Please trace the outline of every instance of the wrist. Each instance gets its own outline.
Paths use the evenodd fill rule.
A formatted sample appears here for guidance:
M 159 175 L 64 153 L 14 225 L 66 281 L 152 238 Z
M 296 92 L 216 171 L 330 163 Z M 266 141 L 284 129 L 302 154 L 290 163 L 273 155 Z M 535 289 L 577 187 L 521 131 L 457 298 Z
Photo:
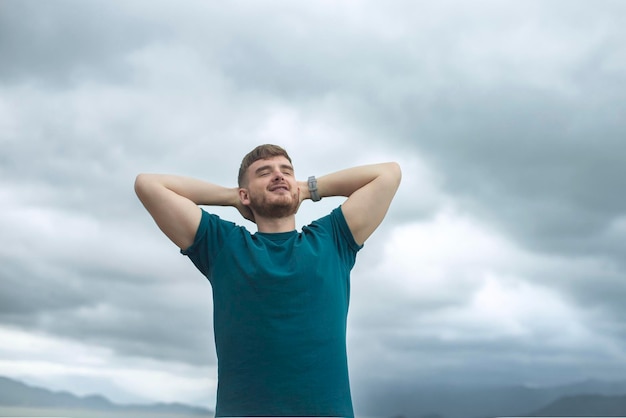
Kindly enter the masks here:
M 225 206 L 229 206 L 238 207 L 241 203 L 241 199 L 239 194 L 239 190 L 241 190 L 237 187 L 233 187 L 235 188 L 230 188 L 228 191 L 229 196 L 228 201 L 229 203 Z
M 303 200 L 311 199 L 310 193 L 308 187 L 308 182 L 306 181 L 299 181 L 298 184 L 299 189 L 301 198 L 300 197 L 301 202 Z
M 307 185 L 310 197 L 310 199 L 316 202 L 321 200 L 321 196 L 318 189 L 317 180 L 315 176 L 311 176 L 308 178 Z

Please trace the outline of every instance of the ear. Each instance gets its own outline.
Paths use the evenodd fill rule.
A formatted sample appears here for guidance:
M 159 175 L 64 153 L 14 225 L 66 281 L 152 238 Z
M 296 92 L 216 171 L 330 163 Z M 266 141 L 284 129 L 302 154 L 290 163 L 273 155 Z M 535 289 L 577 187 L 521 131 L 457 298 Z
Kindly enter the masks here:
M 239 191 L 239 198 L 243 205 L 248 206 L 250 203 L 250 199 L 248 190 L 244 188 L 240 188 Z

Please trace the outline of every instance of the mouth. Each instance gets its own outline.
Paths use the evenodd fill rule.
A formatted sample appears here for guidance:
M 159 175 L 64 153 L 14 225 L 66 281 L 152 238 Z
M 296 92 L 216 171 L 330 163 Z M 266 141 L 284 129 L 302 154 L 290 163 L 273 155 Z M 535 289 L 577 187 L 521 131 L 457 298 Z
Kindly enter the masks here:
M 284 185 L 277 185 L 279 186 L 274 186 L 269 189 L 272 192 L 279 191 L 283 191 L 288 192 L 289 190 L 288 186 Z

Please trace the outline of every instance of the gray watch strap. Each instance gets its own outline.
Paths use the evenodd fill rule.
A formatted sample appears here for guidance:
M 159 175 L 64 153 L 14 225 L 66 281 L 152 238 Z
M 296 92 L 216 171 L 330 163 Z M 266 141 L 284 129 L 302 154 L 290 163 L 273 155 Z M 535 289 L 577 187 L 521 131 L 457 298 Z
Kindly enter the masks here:
M 322 200 L 318 192 L 317 185 L 317 181 L 315 176 L 310 176 L 308 179 L 308 187 L 310 194 L 311 199 L 315 202 Z

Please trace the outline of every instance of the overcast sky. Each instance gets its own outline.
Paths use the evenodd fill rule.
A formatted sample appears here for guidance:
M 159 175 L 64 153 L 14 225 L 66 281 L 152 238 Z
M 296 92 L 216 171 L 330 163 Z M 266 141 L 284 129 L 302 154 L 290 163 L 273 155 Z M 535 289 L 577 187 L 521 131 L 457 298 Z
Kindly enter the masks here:
M 404 179 L 385 222 L 360 251 L 353 274 L 349 335 L 350 371 L 357 414 L 367 409 L 368 394 L 385 389 L 440 382 L 552 385 L 592 378 L 612 380 L 626 377 L 626 191 L 626 1 L 227 1 L 150 2 L 0 0 L 0 374 L 81 394 L 100 392 L 115 401 L 178 401 L 213 407 L 216 376 L 210 284 L 161 233 L 133 194 L 133 181 L 138 172 L 177 173 L 233 187 L 242 156 L 259 143 L 276 143 L 288 149 L 300 179 L 362 164 L 394 160 L 402 165 Z M 319 203 L 305 202 L 298 216 L 298 229 L 342 203 L 342 199 L 326 199 Z M 256 230 L 232 208 L 218 208 L 217 214 Z

